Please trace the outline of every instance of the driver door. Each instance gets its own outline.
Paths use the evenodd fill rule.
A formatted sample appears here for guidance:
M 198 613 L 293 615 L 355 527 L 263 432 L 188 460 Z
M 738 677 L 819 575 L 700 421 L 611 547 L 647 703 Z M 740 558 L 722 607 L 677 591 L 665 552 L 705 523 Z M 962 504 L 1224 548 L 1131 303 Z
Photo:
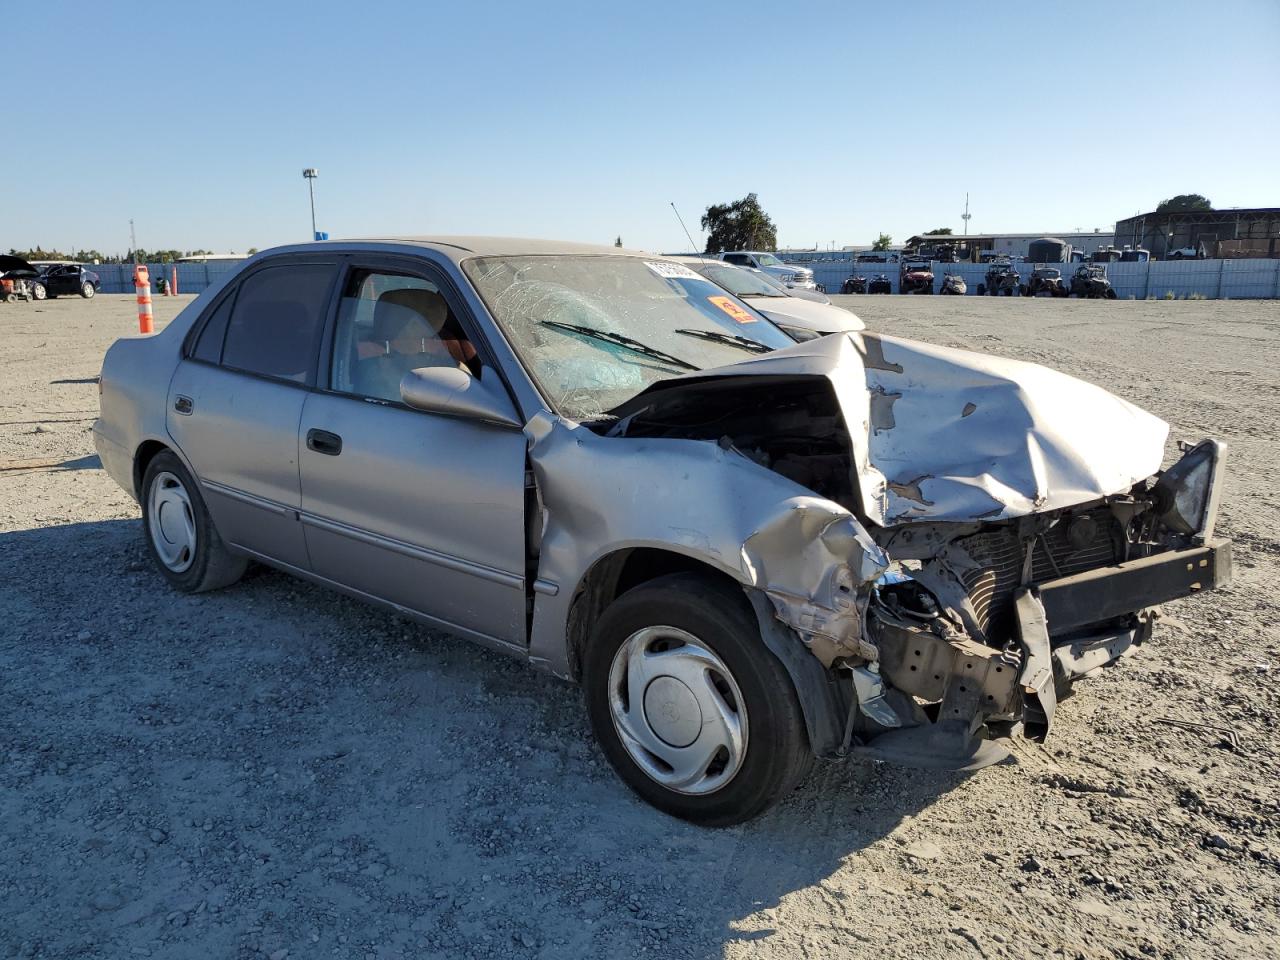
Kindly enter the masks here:
M 308 395 L 302 413 L 299 438 L 302 519 L 312 572 L 353 592 L 385 602 L 482 641 L 522 649 L 527 645 L 525 437 L 520 429 L 412 409 L 400 401 L 399 378 L 409 370 L 425 366 L 456 366 L 502 385 L 490 360 L 473 346 L 477 342 L 447 282 L 425 264 L 352 260 L 343 281 L 340 305 L 328 338 L 327 369 L 321 371 L 320 390 Z

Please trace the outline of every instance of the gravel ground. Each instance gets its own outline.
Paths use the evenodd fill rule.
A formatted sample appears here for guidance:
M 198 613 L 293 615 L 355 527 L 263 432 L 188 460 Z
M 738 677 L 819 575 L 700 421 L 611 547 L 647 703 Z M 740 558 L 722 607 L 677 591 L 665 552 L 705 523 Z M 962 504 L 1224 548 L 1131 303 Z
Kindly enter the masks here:
M 577 691 L 514 662 L 261 568 L 223 592 L 186 598 L 168 590 L 145 557 L 136 505 L 101 472 L 90 441 L 100 357 L 111 340 L 135 328 L 128 296 L 0 306 L 0 957 L 300 958 L 669 956 L 674 957 L 1275 957 L 1280 950 L 1280 765 L 1275 728 L 1280 710 L 1280 508 L 1276 425 L 1280 420 L 1280 304 L 1273 302 L 1079 302 L 880 297 L 844 298 L 877 330 L 1046 363 L 1098 383 L 1171 421 L 1175 437 L 1219 436 L 1232 446 L 1221 531 L 1236 539 L 1236 583 L 1229 589 L 1172 606 L 1147 649 L 1087 684 L 1062 705 L 1048 746 L 1022 745 L 1014 762 L 965 776 L 858 763 L 823 765 L 781 808 L 746 826 L 713 832 L 670 820 L 641 804 L 615 779 L 592 743 Z M 1229 728 L 1238 737 L 1161 725 L 1162 716 Z M 157 321 L 168 321 L 187 300 L 157 298 Z

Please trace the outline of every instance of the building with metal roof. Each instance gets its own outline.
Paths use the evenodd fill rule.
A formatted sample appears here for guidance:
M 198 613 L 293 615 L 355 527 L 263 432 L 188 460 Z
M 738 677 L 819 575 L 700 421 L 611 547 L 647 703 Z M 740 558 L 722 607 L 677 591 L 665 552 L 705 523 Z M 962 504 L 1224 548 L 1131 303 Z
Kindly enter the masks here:
M 1213 210 L 1152 212 L 1138 215 L 1116 222 L 1115 243 L 1146 248 L 1155 258 L 1166 259 L 1176 255 L 1215 258 L 1261 257 L 1280 258 L 1280 207 Z

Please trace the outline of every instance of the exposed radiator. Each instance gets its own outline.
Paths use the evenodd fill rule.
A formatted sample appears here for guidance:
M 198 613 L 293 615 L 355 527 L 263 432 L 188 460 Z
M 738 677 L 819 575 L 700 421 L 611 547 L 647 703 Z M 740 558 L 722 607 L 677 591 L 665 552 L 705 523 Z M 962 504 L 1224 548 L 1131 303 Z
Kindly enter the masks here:
M 1021 581 L 1025 552 L 1025 546 L 1010 529 L 980 533 L 956 542 L 979 563 L 979 569 L 967 571 L 961 577 L 975 611 L 978 624 L 991 640 L 1002 640 L 1011 636 L 1013 631 L 1013 595 Z M 1032 583 L 1040 583 L 1119 562 L 1121 558 L 1122 541 L 1119 527 L 1110 510 L 1104 507 L 1082 514 L 1069 515 L 1036 540 L 1032 560 Z M 1072 520 L 1082 515 L 1093 519 L 1094 525 L 1093 536 L 1078 546 L 1072 543 L 1068 533 Z

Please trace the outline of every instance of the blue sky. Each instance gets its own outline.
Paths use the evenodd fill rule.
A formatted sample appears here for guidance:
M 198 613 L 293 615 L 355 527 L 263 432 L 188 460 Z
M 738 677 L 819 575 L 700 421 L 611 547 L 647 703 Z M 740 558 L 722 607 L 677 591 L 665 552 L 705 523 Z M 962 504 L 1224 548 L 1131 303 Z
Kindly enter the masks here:
M 1047 4 L 695 2 L 275 2 L 121 6 L 60 3 L 50 41 L 6 45 L 0 78 L 12 97 L 0 157 L 8 189 L 0 213 L 0 247 L 127 249 L 129 218 L 136 219 L 139 246 L 239 250 L 307 239 L 310 227 L 303 167 L 316 166 L 318 225 L 336 237 L 405 233 L 490 233 L 561 238 L 667 250 L 687 247 L 668 203 L 675 201 L 693 231 L 703 208 L 756 191 L 787 245 L 868 243 L 882 230 L 898 238 L 939 225 L 960 229 L 965 191 L 971 193 L 971 231 L 1029 231 L 1105 227 L 1178 192 L 1203 192 L 1219 206 L 1280 205 L 1280 1 Z

